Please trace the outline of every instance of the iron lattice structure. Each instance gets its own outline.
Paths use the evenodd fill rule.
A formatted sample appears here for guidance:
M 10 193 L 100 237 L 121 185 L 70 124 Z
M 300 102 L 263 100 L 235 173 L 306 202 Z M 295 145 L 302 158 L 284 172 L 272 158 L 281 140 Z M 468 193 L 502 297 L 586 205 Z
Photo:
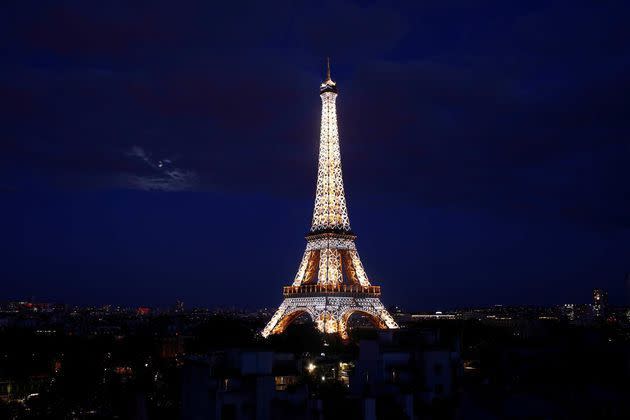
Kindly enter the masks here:
M 284 300 L 262 332 L 263 337 L 282 332 L 299 315 L 308 314 L 320 331 L 327 333 L 338 333 L 344 338 L 348 338 L 347 323 L 351 315 L 358 312 L 368 316 L 378 328 L 399 328 L 380 300 L 380 286 L 372 286 L 358 255 L 355 243 L 356 236 L 351 231 L 343 183 L 336 108 L 337 86 L 330 76 L 330 67 L 328 66 L 327 79 L 319 86 L 322 103 L 321 126 L 316 196 L 311 228 L 306 238 L 308 243 L 292 285 L 284 288 Z

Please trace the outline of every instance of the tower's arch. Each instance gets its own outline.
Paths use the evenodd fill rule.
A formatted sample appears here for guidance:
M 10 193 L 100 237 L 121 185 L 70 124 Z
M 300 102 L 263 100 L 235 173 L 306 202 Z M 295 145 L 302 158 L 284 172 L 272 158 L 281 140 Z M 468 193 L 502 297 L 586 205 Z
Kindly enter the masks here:
M 368 310 L 361 308 L 350 308 L 344 312 L 341 317 L 341 320 L 345 325 L 353 315 L 363 315 L 367 317 L 374 326 L 380 329 L 386 329 L 387 327 L 385 323 L 375 311 Z
M 339 321 L 341 329 L 346 332 L 346 339 L 347 337 L 348 323 L 350 319 L 353 315 L 362 315 L 366 317 L 370 322 L 373 326 L 379 329 L 387 329 L 388 327 L 379 314 L 374 311 L 367 309 L 350 307 L 341 314 Z
M 288 326 L 292 323 L 298 318 L 303 315 L 308 315 L 308 316 L 314 324 L 317 320 L 317 319 L 314 313 L 308 308 L 295 308 L 295 309 L 287 311 L 282 318 L 279 319 L 276 325 L 271 332 L 273 334 L 281 333 L 285 331 Z

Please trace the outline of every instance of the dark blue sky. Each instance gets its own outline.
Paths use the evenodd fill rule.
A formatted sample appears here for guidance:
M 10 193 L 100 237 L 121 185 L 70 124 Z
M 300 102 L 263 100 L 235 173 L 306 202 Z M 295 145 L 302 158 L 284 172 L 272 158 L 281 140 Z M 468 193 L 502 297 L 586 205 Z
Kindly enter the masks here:
M 320 105 L 318 90 L 326 54 L 332 56 L 333 76 L 341 89 L 338 102 L 343 166 L 351 221 L 360 253 L 372 282 L 384 286 L 383 302 L 421 309 L 501 303 L 541 303 L 588 302 L 593 287 L 607 288 L 614 303 L 628 302 L 625 274 L 630 271 L 630 46 L 629 5 L 622 1 L 471 1 L 415 2 L 312 2 L 183 2 L 152 1 L 131 5 L 127 2 L 4 2 L 0 7 L 0 267 L 1 300 L 27 297 L 76 303 L 168 304 L 182 298 L 189 305 L 276 306 L 298 267 L 312 213 L 315 184 Z

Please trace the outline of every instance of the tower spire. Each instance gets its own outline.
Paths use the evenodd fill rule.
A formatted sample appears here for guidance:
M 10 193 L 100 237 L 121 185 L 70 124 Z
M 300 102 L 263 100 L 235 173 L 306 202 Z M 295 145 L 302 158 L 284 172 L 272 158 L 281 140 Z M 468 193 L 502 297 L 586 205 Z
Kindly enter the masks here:
M 330 62 L 330 57 L 327 57 L 327 77 L 326 81 L 330 81 L 333 79 L 331 79 Z
M 326 79 L 321 83 L 320 88 L 320 93 L 329 92 L 331 92 L 338 93 L 336 83 L 332 80 L 331 76 L 330 65 L 330 58 L 326 56 Z
M 320 87 L 320 95 L 322 102 L 319 157 L 318 164 L 318 172 L 315 203 L 311 229 L 311 233 L 317 233 L 325 231 L 342 231 L 350 234 L 350 228 L 343 182 L 340 151 L 336 107 L 337 88 L 335 82 L 330 79 L 330 61 L 327 57 L 327 79 Z

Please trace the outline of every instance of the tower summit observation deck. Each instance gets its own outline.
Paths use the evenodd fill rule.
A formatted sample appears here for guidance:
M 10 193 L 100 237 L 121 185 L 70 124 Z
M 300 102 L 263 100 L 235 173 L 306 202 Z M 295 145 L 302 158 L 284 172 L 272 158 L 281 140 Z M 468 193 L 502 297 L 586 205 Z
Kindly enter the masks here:
M 365 314 L 377 328 L 399 328 L 380 300 L 380 286 L 372 285 L 360 260 L 355 243 L 356 236 L 351 232 L 343 183 L 336 106 L 338 89 L 330 74 L 330 65 L 328 61 L 326 79 L 320 86 L 320 97 L 322 101 L 322 110 L 316 195 L 311 228 L 306 236 L 307 244 L 303 257 L 291 286 L 284 287 L 284 300 L 262 332 L 263 337 L 282 332 L 295 318 L 307 313 L 320 331 L 327 333 L 339 333 L 343 339 L 348 338 L 347 325 L 350 316 L 356 313 Z

